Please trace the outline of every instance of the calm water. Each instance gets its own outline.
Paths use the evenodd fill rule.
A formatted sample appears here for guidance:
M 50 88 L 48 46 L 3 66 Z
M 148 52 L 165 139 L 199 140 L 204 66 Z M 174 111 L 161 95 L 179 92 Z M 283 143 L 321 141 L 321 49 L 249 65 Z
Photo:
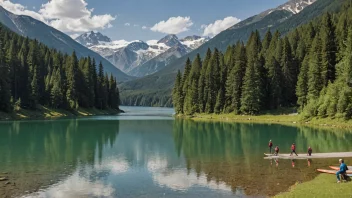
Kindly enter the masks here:
M 10 184 L 6 185 L 0 184 L 0 197 L 56 197 L 60 198 L 93 197 L 214 197 L 263 197 L 285 191 L 295 183 L 313 179 L 317 175 L 315 168 L 326 168 L 337 163 L 336 159 L 316 160 L 309 163 L 305 160 L 292 161 L 288 160 L 272 161 L 263 159 L 263 153 L 268 152 L 267 143 L 269 139 L 280 146 L 282 152 L 289 152 L 290 145 L 295 141 L 298 152 L 305 152 L 309 144 L 315 152 L 352 151 L 352 133 L 344 131 L 331 131 L 273 125 L 244 124 L 213 122 L 199 122 L 184 120 L 176 120 L 172 118 L 173 110 L 160 108 L 140 108 L 124 107 L 127 113 L 120 116 L 90 117 L 91 118 L 50 121 L 28 121 L 0 122 L 0 174 L 9 177 Z

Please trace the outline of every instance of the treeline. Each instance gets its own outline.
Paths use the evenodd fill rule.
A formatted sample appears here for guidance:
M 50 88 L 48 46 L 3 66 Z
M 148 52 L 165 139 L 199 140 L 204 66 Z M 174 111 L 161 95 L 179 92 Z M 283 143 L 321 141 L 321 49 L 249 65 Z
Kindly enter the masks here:
M 9 112 L 19 108 L 32 109 L 36 109 L 37 105 L 41 105 L 71 110 L 75 110 L 79 107 L 106 109 L 108 108 L 119 109 L 119 92 L 115 78 L 104 73 L 103 65 L 100 62 L 98 69 L 94 59 L 89 57 L 78 59 L 74 51 L 71 55 L 63 54 L 40 43 L 36 40 L 32 40 L 18 35 L 10 31 L 5 27 L 0 24 L 0 111 Z
M 298 106 L 300 111 L 306 118 L 318 116 L 323 117 L 342 117 L 348 119 L 352 116 L 352 15 L 351 2 L 347 2 L 338 13 L 333 14 L 327 13 L 311 22 L 296 29 L 284 37 L 278 32 L 272 34 L 269 30 L 261 41 L 258 31 L 252 33 L 246 45 L 240 42 L 228 48 L 224 54 L 215 49 L 211 52 L 210 48 L 202 61 L 199 55 L 193 61 L 187 60 L 184 74 L 178 73 L 173 91 L 173 103 L 178 114 L 213 113 L 257 114 L 267 110 L 273 110 L 283 107 Z

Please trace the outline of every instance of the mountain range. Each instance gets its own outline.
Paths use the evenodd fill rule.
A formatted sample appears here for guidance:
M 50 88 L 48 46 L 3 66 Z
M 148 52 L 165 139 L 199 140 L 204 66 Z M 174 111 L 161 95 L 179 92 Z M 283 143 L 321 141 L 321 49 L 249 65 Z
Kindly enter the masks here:
M 174 60 L 181 57 L 190 52 L 196 49 L 207 41 L 209 39 L 198 36 L 189 36 L 182 39 L 179 39 L 176 35 L 170 34 L 159 40 L 151 40 L 146 42 L 139 40 L 129 42 L 124 40 L 113 41 L 99 32 L 90 31 L 81 35 L 75 39 L 78 42 L 104 57 L 119 69 L 132 76 L 141 77 L 157 72 Z
M 259 14 L 248 18 L 220 33 L 195 50 L 182 57 L 177 59 L 161 70 L 151 75 L 138 79 L 129 81 L 122 84 L 120 90 L 122 93 L 122 103 L 126 105 L 142 105 L 147 106 L 151 105 L 170 106 L 171 105 L 171 92 L 176 74 L 178 70 L 183 71 L 187 58 L 194 59 L 198 53 L 203 57 L 208 49 L 218 48 L 220 51 L 224 51 L 229 45 L 233 45 L 239 40 L 246 42 L 252 31 L 258 30 L 261 35 L 264 35 L 267 30 L 275 31 L 278 30 L 283 36 L 291 30 L 301 25 L 306 23 L 327 11 L 336 11 L 344 0 L 291 0 L 286 3 L 274 9 L 270 9 Z
M 69 36 L 49 26 L 44 23 L 33 18 L 29 16 L 20 15 L 16 15 L 8 11 L 1 6 L 0 7 L 0 22 L 7 27 L 12 31 L 20 35 L 34 39 L 36 39 L 49 47 L 54 48 L 64 53 L 71 54 L 74 50 L 78 57 L 85 57 L 89 56 L 95 59 L 97 63 L 102 62 L 104 66 L 106 72 L 111 73 L 116 76 L 119 82 L 126 81 L 134 78 L 124 73 L 118 69 L 112 64 L 104 58 L 95 52 L 82 45 L 78 43 Z

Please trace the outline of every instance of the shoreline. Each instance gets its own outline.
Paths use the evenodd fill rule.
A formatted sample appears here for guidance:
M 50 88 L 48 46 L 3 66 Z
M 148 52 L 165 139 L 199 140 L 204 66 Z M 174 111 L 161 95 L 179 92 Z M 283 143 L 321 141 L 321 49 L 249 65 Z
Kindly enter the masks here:
M 52 120 L 64 118 L 76 118 L 93 116 L 110 115 L 117 115 L 121 113 L 125 113 L 123 110 L 119 109 L 118 110 L 114 109 L 110 109 L 102 110 L 94 108 L 87 109 L 85 108 L 78 108 L 80 109 L 74 111 L 70 111 L 62 109 L 54 109 L 42 106 L 38 106 L 37 110 L 32 110 L 22 109 L 18 111 L 14 111 L 10 113 L 0 112 L 0 121 L 9 121 L 32 120 Z
M 220 114 L 219 114 L 196 114 L 192 116 L 180 115 L 176 115 L 175 118 L 188 119 L 196 121 L 216 121 L 227 122 L 246 123 L 269 124 L 277 124 L 291 126 L 302 126 L 324 128 L 333 128 L 348 129 L 352 128 L 352 120 L 335 119 L 327 118 L 314 118 L 310 120 L 305 121 L 301 119 L 300 115 L 296 114 L 289 114 L 275 115 L 271 114 L 251 116 L 249 115 Z

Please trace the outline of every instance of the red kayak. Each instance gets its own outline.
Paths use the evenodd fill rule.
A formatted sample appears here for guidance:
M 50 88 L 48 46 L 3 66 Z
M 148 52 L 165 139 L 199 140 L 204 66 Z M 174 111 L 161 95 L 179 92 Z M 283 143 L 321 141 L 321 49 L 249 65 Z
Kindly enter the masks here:
M 318 169 L 317 170 L 318 172 L 332 174 L 336 174 L 336 171 L 334 170 Z
M 341 169 L 337 166 L 329 166 L 329 168 L 332 168 L 330 169 L 337 171 Z M 352 174 L 352 170 L 347 170 L 349 171 L 346 171 L 347 174 Z M 348 167 L 349 169 L 352 167 Z M 336 173 L 336 172 L 335 171 L 335 173 Z

